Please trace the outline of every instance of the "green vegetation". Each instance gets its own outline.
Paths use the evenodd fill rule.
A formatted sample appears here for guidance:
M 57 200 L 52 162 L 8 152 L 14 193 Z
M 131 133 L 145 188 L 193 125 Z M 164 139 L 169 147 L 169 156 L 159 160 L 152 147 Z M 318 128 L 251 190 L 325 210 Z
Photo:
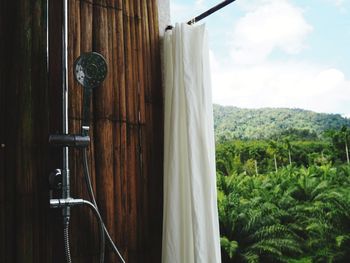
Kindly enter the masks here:
M 331 142 L 319 140 L 315 141 L 288 141 L 288 145 L 284 140 L 277 141 L 269 140 L 256 140 L 244 141 L 237 140 L 229 142 L 221 143 L 216 145 L 217 169 L 225 175 L 230 175 L 234 172 L 239 174 L 244 172 L 248 175 L 259 174 L 278 170 L 278 168 L 292 164 L 296 166 L 304 166 L 306 167 L 315 164 L 320 165 L 335 161 L 339 162 L 345 158 L 345 153 L 341 148 L 337 148 L 335 154 L 333 154 L 333 145 Z M 247 169 L 253 164 L 254 162 L 254 169 Z M 342 147 L 341 143 L 338 147 Z
M 257 122 L 257 118 L 251 118 L 242 129 L 238 127 L 233 130 L 218 129 L 221 137 L 217 140 L 216 154 L 218 197 L 222 254 L 223 262 L 288 262 L 292 263 L 323 262 L 348 262 L 350 257 L 350 174 L 349 155 L 350 137 L 349 120 L 336 115 L 317 114 L 308 111 L 283 109 L 279 110 L 266 109 L 261 111 L 260 118 L 270 119 L 269 111 L 276 113 L 275 121 L 288 112 L 292 120 L 306 121 L 302 115 L 310 117 L 307 125 L 297 123 L 289 129 L 278 122 L 274 124 L 279 127 L 270 127 L 268 136 L 260 136 L 268 125 L 263 124 L 252 128 L 252 123 Z M 216 129 L 224 127 L 222 119 L 220 124 L 216 121 Z M 312 119 L 320 120 L 316 126 Z M 227 110 L 227 107 L 214 106 L 221 109 Z M 258 132 L 250 134 L 255 128 Z M 240 111 L 251 111 L 231 108 Z M 222 137 L 225 133 L 231 136 Z M 298 118 L 293 116 L 294 110 Z M 284 124 L 291 121 L 285 119 Z
M 344 118 L 338 114 L 329 114 L 317 113 L 300 109 L 274 108 L 252 109 L 243 109 L 235 107 L 226 107 L 218 105 L 214 105 L 214 122 L 217 141 L 229 141 L 235 139 L 239 139 L 243 140 L 250 139 L 273 139 L 277 136 L 283 135 L 292 136 L 294 140 L 300 138 L 309 140 L 319 138 L 325 130 L 338 130 L 344 126 L 350 127 L 350 119 Z
M 318 167 L 314 166 L 307 168 L 297 168 L 290 166 L 281 169 L 276 173 L 274 172 L 262 175 L 250 176 L 234 173 L 228 176 L 218 174 L 218 199 L 223 262 L 346 262 L 350 256 L 350 171 L 349 167 L 343 167 L 332 168 L 329 164 Z

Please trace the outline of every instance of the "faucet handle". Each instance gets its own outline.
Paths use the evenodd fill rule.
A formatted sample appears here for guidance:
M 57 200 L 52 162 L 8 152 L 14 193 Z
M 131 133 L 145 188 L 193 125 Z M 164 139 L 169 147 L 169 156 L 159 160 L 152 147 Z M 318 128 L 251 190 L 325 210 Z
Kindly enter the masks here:
M 62 174 L 61 169 L 55 169 L 54 171 L 49 174 L 49 184 L 50 190 L 61 190 L 62 188 Z

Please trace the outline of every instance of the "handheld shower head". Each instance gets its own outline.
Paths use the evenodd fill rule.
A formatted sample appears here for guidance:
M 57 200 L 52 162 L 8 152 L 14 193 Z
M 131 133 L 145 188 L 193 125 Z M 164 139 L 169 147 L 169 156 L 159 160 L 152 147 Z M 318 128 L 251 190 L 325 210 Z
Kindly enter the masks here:
M 88 53 L 84 53 L 75 60 L 74 65 L 74 74 L 77 81 L 82 85 L 84 89 L 83 100 L 83 106 L 82 129 L 82 134 L 87 135 L 89 124 L 90 99 L 93 88 L 100 86 L 102 82 L 106 77 L 107 73 L 107 64 L 105 58 L 101 54 L 94 52 L 90 52 Z
M 101 54 L 95 52 L 91 52 L 87 53 L 84 53 L 74 61 L 74 72 L 76 80 L 86 89 L 92 89 L 99 86 L 105 78 L 107 74 L 107 64 L 105 58 Z

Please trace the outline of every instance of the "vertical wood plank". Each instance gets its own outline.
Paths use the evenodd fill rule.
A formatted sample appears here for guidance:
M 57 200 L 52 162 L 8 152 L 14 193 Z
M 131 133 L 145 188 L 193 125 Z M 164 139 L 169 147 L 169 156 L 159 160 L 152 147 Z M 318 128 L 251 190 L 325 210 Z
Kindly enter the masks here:
M 148 116 L 151 121 L 147 127 L 147 132 L 149 135 L 147 143 L 159 143 L 159 147 L 152 148 L 150 152 L 149 167 L 149 172 L 156 174 L 163 174 L 163 164 L 163 124 L 162 89 L 156 87 L 161 87 L 161 75 L 156 73 L 160 71 L 159 64 L 160 66 L 159 52 L 160 48 L 159 45 L 158 18 L 156 6 L 157 0 L 148 1 L 147 11 L 150 22 L 150 37 L 151 63 L 151 92 L 152 104 L 147 112 Z M 157 214 L 162 213 L 163 177 L 156 178 L 150 178 L 149 183 L 149 192 L 152 193 L 156 192 L 158 194 L 151 195 L 149 196 L 150 212 L 151 217 L 150 220 L 150 232 L 155 233 L 152 237 L 152 241 L 156 244 L 161 245 L 161 229 L 157 226 L 162 224 L 162 217 L 156 216 Z M 151 261 L 160 261 L 160 254 L 156 246 L 152 247 Z
M 99 202 L 100 210 L 105 221 L 105 225 L 114 238 L 114 216 L 115 212 L 114 207 L 114 188 L 113 179 L 114 175 L 113 158 L 113 147 L 112 124 L 111 119 L 113 116 L 113 103 L 114 99 L 113 86 L 113 73 L 110 71 L 102 85 L 94 90 L 94 123 L 95 121 L 94 137 L 95 157 L 96 161 L 95 166 L 97 193 L 97 197 Z M 100 6 L 94 9 L 93 34 L 93 40 L 94 50 L 102 54 L 106 58 L 108 66 L 112 64 L 112 53 L 109 30 L 110 22 L 108 14 L 108 9 L 101 7 L 102 6 L 107 6 L 107 1 L 96 1 Z M 114 259 L 114 255 L 107 254 L 106 260 L 110 262 Z
M 80 56 L 82 52 L 92 46 L 91 42 L 85 38 L 85 34 L 91 36 L 92 9 L 87 3 L 74 0 L 69 2 L 69 39 L 68 48 L 69 52 L 68 61 L 68 66 L 69 72 L 68 76 L 69 86 L 69 132 L 73 134 L 79 134 L 81 131 L 82 109 L 82 102 L 84 90 L 82 86 L 75 80 L 73 70 L 74 61 Z M 74 262 L 93 262 L 97 260 L 99 251 L 98 239 L 94 238 L 89 239 L 85 238 L 87 236 L 94 237 L 98 236 L 96 220 L 92 212 L 88 209 L 79 207 L 71 209 L 72 216 L 71 217 L 70 237 L 71 247 L 71 257 Z M 88 199 L 88 196 L 83 175 L 82 157 L 83 158 L 82 152 L 76 149 L 70 149 L 70 170 L 71 196 L 74 198 L 81 198 Z M 89 251 L 90 256 L 86 259 L 86 251 Z M 83 44 L 83 38 L 85 42 Z
M 93 23 L 94 19 L 92 2 L 86 1 L 80 1 L 81 21 L 81 42 L 79 43 L 81 47 L 81 52 L 89 52 L 93 51 Z M 95 155 L 93 154 L 95 150 L 94 145 L 94 134 L 95 126 L 93 120 L 93 99 L 91 99 L 90 124 L 90 134 L 91 142 L 88 149 L 88 158 L 91 180 L 94 191 L 96 197 L 96 182 L 95 159 Z M 87 242 L 87 249 L 90 251 L 94 251 L 95 256 L 93 257 L 92 262 L 96 262 L 98 259 L 98 250 L 99 244 L 98 238 L 96 238 L 99 234 L 99 229 L 96 220 L 95 215 L 89 210 L 89 228 L 91 231 L 91 236 L 95 238 Z M 80 183 L 81 184 L 86 198 L 88 199 L 87 189 L 85 183 L 85 181 L 82 177 Z M 82 221 L 86 221 L 86 216 L 84 219 L 83 215 L 80 220 Z M 84 260 L 84 252 L 81 253 L 82 260 Z M 82 167 L 82 163 L 80 162 L 80 171 Z M 80 120 L 82 114 L 80 112 Z M 80 153 L 80 161 L 82 156 Z M 81 97 L 80 102 L 83 101 Z
M 49 66 L 48 83 L 49 81 L 48 90 L 49 94 L 48 96 L 50 116 L 49 123 L 49 134 L 54 134 L 62 131 L 62 116 L 61 112 L 62 106 L 62 78 L 61 60 L 62 52 L 62 36 L 61 32 L 62 18 L 62 1 L 58 0 L 52 0 L 48 2 L 49 6 L 49 12 L 48 16 L 49 20 Z M 61 211 L 54 209 L 48 209 L 49 219 L 48 231 L 49 235 L 47 244 L 45 244 L 46 250 L 50 253 L 47 261 L 57 263 L 64 262 L 64 255 Z M 49 173 L 55 169 L 61 167 L 62 163 L 62 151 L 54 147 L 49 147 L 48 157 L 49 161 L 48 165 L 49 169 L 45 172 Z
M 11 245 L 11 240 L 6 240 L 8 235 L 7 220 L 12 218 L 7 214 L 8 210 L 6 204 L 9 200 L 6 194 L 6 187 L 10 186 L 6 181 L 6 158 L 9 154 L 6 145 L 7 143 L 5 135 L 6 135 L 6 131 L 5 126 L 7 125 L 1 125 L 0 130 L 0 174 L 4 176 L 0 176 L 0 207 L 1 211 L 3 211 L 0 215 L 0 231 L 2 234 L 0 237 L 0 252 L 2 256 L 2 260 L 9 260 L 9 249 L 8 249 Z M 0 120 L 5 124 L 7 107 L 8 109 L 7 102 L 8 96 L 5 88 L 7 83 L 7 77 L 9 74 L 9 68 L 4 66 L 7 63 L 1 63 L 0 66 Z M 5 15 L 10 9 L 8 1 L 2 1 L 0 4 L 0 32 L 6 32 L 6 28 L 9 24 L 9 22 Z M 0 46 L 1 50 L 5 50 L 12 51 L 9 46 L 8 41 L 1 41 Z M 8 61 L 8 58 L 5 52 L 1 52 L 0 57 L 0 61 Z M 12 39 L 11 33 L 8 38 Z
M 123 9 L 123 0 L 117 0 L 116 5 L 118 9 L 116 12 L 116 32 L 117 50 L 116 48 L 117 63 L 115 72 L 117 81 L 116 86 L 117 105 L 115 105 L 117 110 L 117 127 L 115 136 L 117 137 L 116 150 L 114 153 L 114 162 L 117 166 L 116 169 L 115 180 L 117 207 L 116 205 L 117 211 L 118 223 L 116 227 L 117 240 L 117 244 L 126 260 L 127 260 L 127 254 L 128 234 L 127 230 L 128 218 L 127 213 L 128 201 L 128 195 L 125 190 L 127 185 L 127 175 L 126 162 L 127 158 L 126 149 L 127 151 L 126 140 L 127 133 L 126 124 L 127 119 L 126 100 L 126 86 L 125 53 L 124 34 Z

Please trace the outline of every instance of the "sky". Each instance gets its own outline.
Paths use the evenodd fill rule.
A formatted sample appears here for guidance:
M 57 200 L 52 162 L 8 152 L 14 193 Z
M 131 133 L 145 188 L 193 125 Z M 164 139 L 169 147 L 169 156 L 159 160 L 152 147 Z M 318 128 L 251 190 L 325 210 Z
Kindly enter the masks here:
M 209 37 L 210 57 L 212 81 L 213 102 L 222 105 L 230 105 L 245 108 L 278 107 L 299 108 L 311 110 L 318 112 L 337 113 L 350 117 L 350 0 L 237 0 L 204 20 Z M 187 21 L 217 4 L 223 0 L 170 0 L 172 24 Z

